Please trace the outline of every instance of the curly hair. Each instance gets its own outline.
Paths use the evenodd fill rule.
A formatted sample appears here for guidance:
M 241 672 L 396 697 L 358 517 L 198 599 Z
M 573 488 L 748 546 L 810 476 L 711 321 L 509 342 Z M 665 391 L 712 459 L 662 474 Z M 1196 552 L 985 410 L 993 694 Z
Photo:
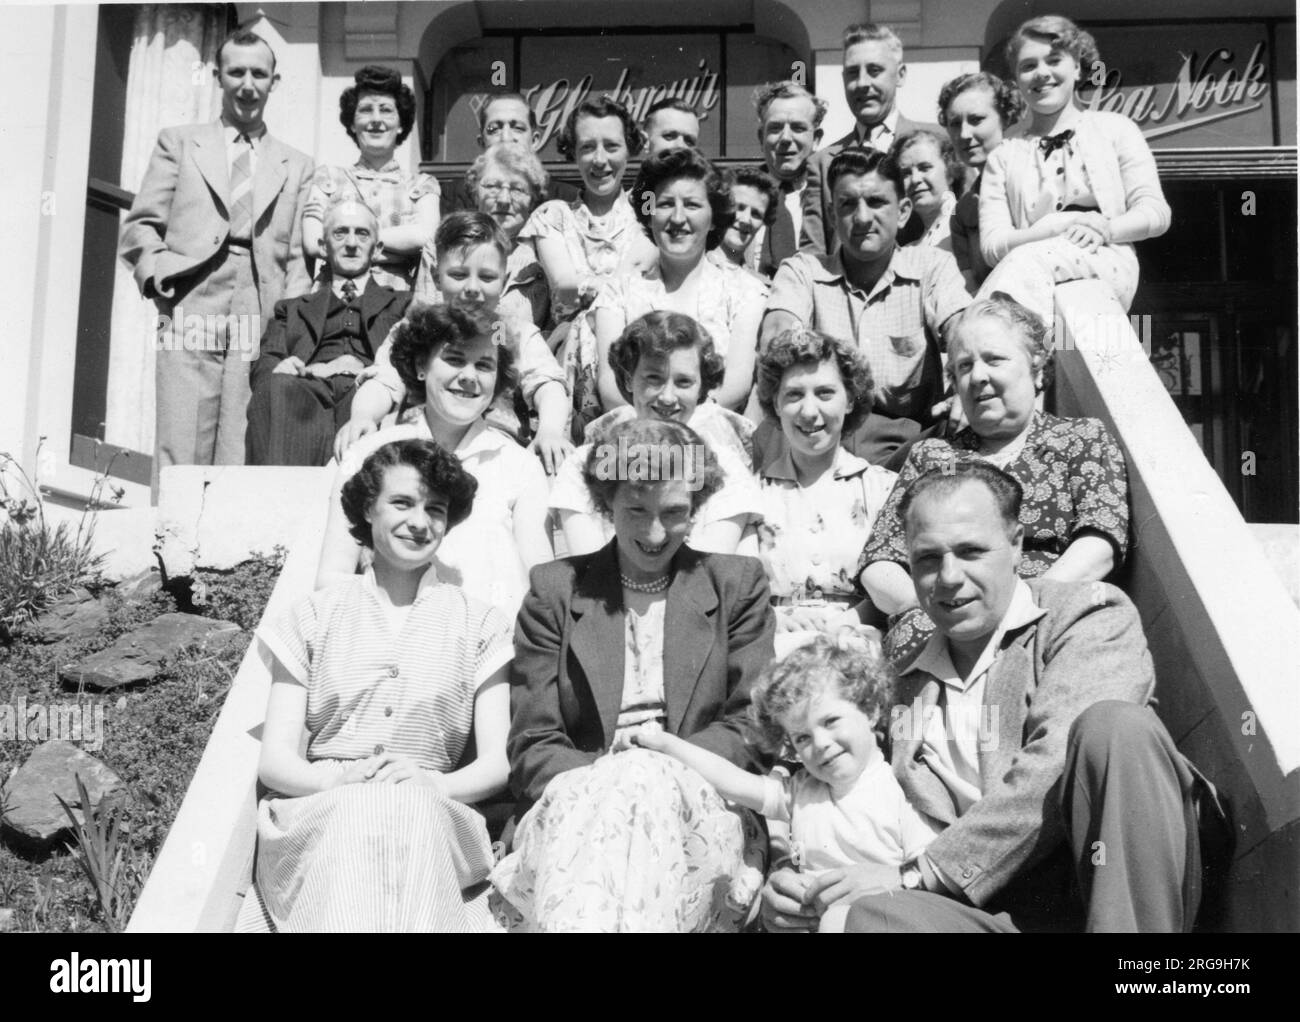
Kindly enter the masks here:
M 754 89 L 753 102 L 760 126 L 760 132 L 766 120 L 768 107 L 777 99 L 790 99 L 794 98 L 807 99 L 812 103 L 814 111 L 813 118 L 813 129 L 819 129 L 829 106 L 826 100 L 816 96 L 804 86 L 792 80 L 784 80 L 764 84 Z
M 1016 123 L 1025 112 L 1025 102 L 1019 91 L 1012 82 L 1006 81 L 991 73 L 983 71 L 961 75 L 946 82 L 941 88 L 938 101 L 938 123 L 947 129 L 949 121 L 948 108 L 957 97 L 974 89 L 984 89 L 992 95 L 994 112 L 998 115 L 1004 130 Z
M 461 465 L 458 458 L 433 441 L 424 439 L 406 439 L 385 443 L 366 458 L 358 471 L 344 483 L 341 492 L 341 501 L 349 526 L 349 534 L 366 548 L 373 548 L 370 524 L 365 519 L 382 491 L 386 470 L 401 465 L 408 465 L 416 470 L 426 491 L 444 496 L 448 499 L 447 530 L 466 520 L 471 511 L 479 482 Z
M 839 179 L 847 175 L 862 176 L 874 173 L 893 184 L 899 201 L 906 195 L 901 172 L 896 162 L 889 154 L 873 150 L 845 149 L 832 159 L 827 170 L 827 192 L 833 194 L 835 186 Z
M 542 163 L 531 149 L 515 143 L 501 142 L 493 145 L 478 156 L 467 170 L 465 178 L 467 189 L 473 196 L 480 181 L 489 167 L 494 166 L 524 179 L 528 184 L 532 193 L 530 209 L 538 204 L 546 194 L 549 182 L 549 176 Z
M 1073 58 L 1080 68 L 1076 89 L 1087 83 L 1088 75 L 1100 57 L 1094 37 L 1066 17 L 1055 15 L 1044 15 L 1026 21 L 1019 26 L 1007 42 L 1004 53 L 1010 75 L 1015 75 L 1020 50 L 1027 41 L 1035 41 L 1047 44 L 1053 51 L 1065 51 Z
M 498 323 L 484 314 L 469 313 L 455 306 L 422 303 L 412 305 L 406 316 L 395 329 L 391 358 L 392 365 L 413 398 L 423 403 L 424 387 L 422 376 L 431 358 L 444 346 L 450 344 L 465 344 L 484 336 L 495 338 L 501 332 L 503 341 L 507 335 L 498 329 Z M 514 353 L 509 344 L 497 341 L 497 373 L 493 393 L 493 398 L 518 384 Z
M 769 228 L 775 224 L 783 197 L 776 179 L 760 166 L 758 167 L 740 167 L 730 172 L 730 187 L 743 186 L 750 187 L 767 197 L 769 202 L 762 222 Z
M 945 324 L 944 333 L 948 355 L 947 374 L 951 378 L 953 374 L 954 350 L 961 342 L 961 332 L 967 324 L 980 319 L 992 319 L 999 323 L 1021 343 L 1030 360 L 1031 372 L 1036 377 L 1036 390 L 1041 393 L 1050 383 L 1054 374 L 1053 339 L 1045 320 L 1004 292 L 996 291 L 988 298 L 974 301 Z
M 627 108 L 606 94 L 598 98 L 585 100 L 574 109 L 566 119 L 563 127 L 556 140 L 556 148 L 560 155 L 568 161 L 576 160 L 577 146 L 576 128 L 578 120 L 583 117 L 601 118 L 616 117 L 622 122 L 625 141 L 630 158 L 640 153 L 646 142 L 643 134 Z
M 793 749 L 780 718 L 813 698 L 830 693 L 853 704 L 882 728 L 884 713 L 892 698 L 894 676 L 886 660 L 878 650 L 841 645 L 828 636 L 819 634 L 813 641 L 770 663 L 752 688 L 749 714 L 764 750 L 784 758 L 792 758 Z
M 701 385 L 698 400 L 702 401 L 721 384 L 725 373 L 725 359 L 718 354 L 708 331 L 693 318 L 676 312 L 652 311 L 631 322 L 609 348 L 608 361 L 614 372 L 617 388 L 626 401 L 632 403 L 631 380 L 642 359 L 666 360 L 672 351 L 687 348 L 695 349 L 699 355 Z
M 655 419 L 631 419 L 615 425 L 592 442 L 583 469 L 583 478 L 594 506 L 607 519 L 612 518 L 612 507 L 619 485 L 628 482 L 639 484 L 680 480 L 686 483 L 691 496 L 692 514 L 722 486 L 724 477 L 714 453 L 692 429 L 677 422 Z
M 945 175 L 949 188 L 955 196 L 960 196 L 964 183 L 964 170 L 952 141 L 945 135 L 924 129 L 916 129 L 899 135 L 890 149 L 890 158 L 901 168 L 901 159 L 904 153 L 917 145 L 928 141 L 934 145 L 945 168 Z
M 400 73 L 394 69 L 378 65 L 366 65 L 354 73 L 354 84 L 343 91 L 340 97 L 340 122 L 354 142 L 359 145 L 353 127 L 360 98 L 365 93 L 388 95 L 395 101 L 400 125 L 397 141 L 399 145 L 405 141 L 413 129 L 416 107 L 414 92 L 402 82 Z
M 634 212 L 646 235 L 653 240 L 652 223 L 654 200 L 661 189 L 677 179 L 688 179 L 703 182 L 712 214 L 712 223 L 706 238 L 706 249 L 711 250 L 717 246 L 734 221 L 735 212 L 728 178 L 697 150 L 691 148 L 673 149 L 643 161 L 632 191 Z
M 874 381 L 867 361 L 854 345 L 821 332 L 798 326 L 786 330 L 775 336 L 759 360 L 757 372 L 758 399 L 763 410 L 773 418 L 780 419 L 775 403 L 786 371 L 796 366 L 817 365 L 833 359 L 850 402 L 842 427 L 843 433 L 852 433 L 869 414 L 872 406 Z

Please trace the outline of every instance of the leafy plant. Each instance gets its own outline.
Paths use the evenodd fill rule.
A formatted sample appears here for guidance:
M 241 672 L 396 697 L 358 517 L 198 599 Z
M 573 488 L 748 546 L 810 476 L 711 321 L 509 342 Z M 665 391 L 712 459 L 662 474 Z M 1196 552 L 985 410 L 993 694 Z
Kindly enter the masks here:
M 132 868 L 127 856 L 128 846 L 124 839 L 122 803 L 111 799 L 102 800 L 99 806 L 93 806 L 81 776 L 76 774 L 75 778 L 82 818 L 78 819 L 71 806 L 60 796 L 56 797 L 68 818 L 77 843 L 76 858 L 95 895 L 105 923 L 112 931 L 119 932 L 125 929 L 134 900 Z
M 0 640 L 9 641 L 17 630 L 55 600 L 83 584 L 97 580 L 104 555 L 92 551 L 96 512 L 107 505 L 102 499 L 112 461 L 95 480 L 88 505 L 75 527 L 66 520 L 51 526 L 46 519 L 44 501 L 39 486 L 9 453 L 0 452 L 0 505 L 9 519 L 0 528 Z M 124 494 L 120 487 L 112 488 L 114 502 Z M 6 481 L 6 475 L 16 481 L 13 490 Z M 43 439 L 36 452 L 39 464 Z

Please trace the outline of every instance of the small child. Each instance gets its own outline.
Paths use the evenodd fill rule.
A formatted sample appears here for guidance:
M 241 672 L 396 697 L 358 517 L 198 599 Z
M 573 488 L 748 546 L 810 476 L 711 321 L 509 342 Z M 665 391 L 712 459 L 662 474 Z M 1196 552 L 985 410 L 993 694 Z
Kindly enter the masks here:
M 491 315 L 497 311 L 507 280 L 508 240 L 492 218 L 482 212 L 464 211 L 447 215 L 434 235 L 437 260 L 435 278 L 440 301 Z M 538 427 L 530 448 L 540 457 L 548 474 L 554 474 L 572 449 L 566 436 L 570 408 L 564 373 L 536 326 L 529 320 L 502 314 L 502 341 L 511 348 L 519 373 L 519 395 L 537 411 Z M 377 352 L 373 368 L 361 376 L 348 427 L 350 443 L 373 429 L 353 429 L 354 422 L 377 423 L 389 410 L 401 404 L 406 389 L 390 363 L 391 335 Z M 513 393 L 502 393 L 484 418 L 491 424 L 522 442 L 524 428 L 515 410 Z
M 886 704 L 890 681 L 889 669 L 877 650 L 862 647 L 848 648 L 823 635 L 771 664 L 753 688 L 750 713 L 769 751 L 796 758 L 803 766 L 790 777 L 756 776 L 675 735 L 645 728 L 632 739 L 642 747 L 670 755 L 700 773 L 726 799 L 761 813 L 770 820 L 790 823 L 792 859 L 806 877 L 804 903 L 809 906 L 826 885 L 817 883 L 819 875 L 833 869 L 869 863 L 895 869 L 919 854 L 936 833 L 924 817 L 909 805 L 878 745 L 875 729 Z M 819 932 L 841 932 L 851 902 L 846 898 L 823 911 Z

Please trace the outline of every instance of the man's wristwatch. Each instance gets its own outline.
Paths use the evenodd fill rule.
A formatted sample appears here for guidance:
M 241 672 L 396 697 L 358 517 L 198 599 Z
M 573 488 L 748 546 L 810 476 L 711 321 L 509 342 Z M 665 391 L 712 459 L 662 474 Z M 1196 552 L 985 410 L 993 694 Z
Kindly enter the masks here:
M 903 864 L 900 868 L 900 879 L 902 888 L 906 890 L 925 890 L 924 875 L 917 860 L 913 859 Z

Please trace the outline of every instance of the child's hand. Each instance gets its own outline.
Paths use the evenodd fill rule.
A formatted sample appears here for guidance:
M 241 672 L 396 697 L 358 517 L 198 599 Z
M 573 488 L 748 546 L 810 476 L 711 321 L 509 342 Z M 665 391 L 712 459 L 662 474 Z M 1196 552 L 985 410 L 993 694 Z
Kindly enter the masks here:
M 770 876 L 762 892 L 762 904 L 761 913 L 765 929 L 771 932 L 814 932 L 818 925 L 818 912 L 805 904 L 810 877 L 787 868 L 774 871 Z
M 860 863 L 853 866 L 828 870 L 809 883 L 804 893 L 803 903 L 820 914 L 834 903 L 889 891 L 901 887 L 899 868 L 872 863 Z
M 564 435 L 562 430 L 556 430 L 539 428 L 529 448 L 541 461 L 544 469 L 548 476 L 555 476 L 566 459 L 573 452 L 574 447 Z
M 660 724 L 656 721 L 649 721 L 630 733 L 629 737 L 632 744 L 653 751 L 666 752 L 671 743 L 672 736 L 666 734 Z

